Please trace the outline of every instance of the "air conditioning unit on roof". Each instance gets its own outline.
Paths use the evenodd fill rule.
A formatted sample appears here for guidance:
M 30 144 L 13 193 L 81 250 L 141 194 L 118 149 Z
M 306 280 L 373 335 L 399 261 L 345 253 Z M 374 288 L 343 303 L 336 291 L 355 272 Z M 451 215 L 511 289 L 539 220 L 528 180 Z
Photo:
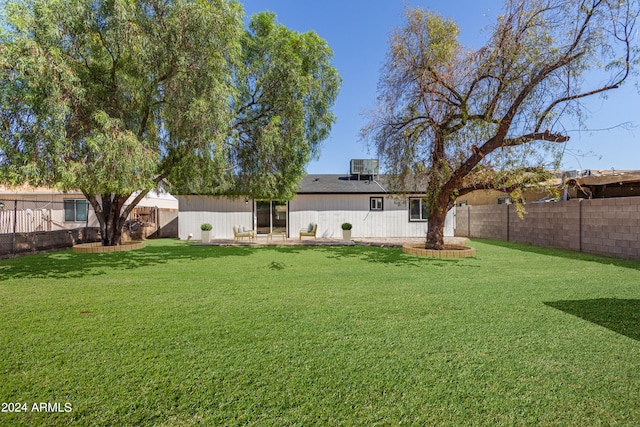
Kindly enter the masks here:
M 350 165 L 351 175 L 377 175 L 379 172 L 379 161 L 376 159 L 352 159 Z

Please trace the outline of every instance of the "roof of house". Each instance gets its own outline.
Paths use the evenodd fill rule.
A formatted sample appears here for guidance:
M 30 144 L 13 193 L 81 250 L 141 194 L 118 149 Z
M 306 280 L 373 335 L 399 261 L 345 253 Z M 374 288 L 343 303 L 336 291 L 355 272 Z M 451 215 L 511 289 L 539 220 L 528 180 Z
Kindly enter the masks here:
M 78 196 L 82 198 L 84 197 L 83 193 L 78 190 L 61 191 L 51 187 L 36 187 L 25 184 L 17 186 L 4 185 L 0 184 L 0 198 L 4 197 L 5 198 L 13 196 L 17 196 L 64 195 Z M 148 199 L 160 199 L 174 201 L 178 200 L 171 194 L 165 191 L 150 190 L 145 197 Z
M 571 178 L 565 180 L 565 185 L 572 186 L 578 185 L 581 186 L 598 186 L 616 184 L 622 185 L 627 184 L 640 183 L 640 171 L 589 171 L 589 174 L 583 175 L 579 177 Z
M 0 196 L 19 195 L 44 195 L 63 194 L 67 194 L 82 195 L 80 191 L 75 190 L 75 191 L 64 192 L 50 187 L 36 187 L 25 184 L 17 186 L 13 186 L 5 185 L 0 184 Z
M 365 176 L 330 174 L 309 174 L 302 178 L 299 184 L 299 188 L 296 194 L 385 194 L 394 192 L 389 187 L 386 175 L 376 175 L 375 177 Z M 409 193 L 421 193 L 421 191 L 406 191 Z
M 333 174 L 311 174 L 303 177 L 299 184 L 298 194 L 343 194 L 364 193 L 386 193 L 387 191 L 380 179 L 362 179 L 358 180 L 358 177 Z

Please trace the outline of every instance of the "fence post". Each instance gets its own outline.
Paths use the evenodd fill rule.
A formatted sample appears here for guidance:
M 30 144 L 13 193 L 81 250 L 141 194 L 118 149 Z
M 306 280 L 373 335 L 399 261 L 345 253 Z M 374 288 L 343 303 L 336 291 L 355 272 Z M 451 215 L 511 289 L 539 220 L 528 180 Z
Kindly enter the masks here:
M 583 202 L 582 204 L 583 199 L 579 199 L 578 202 L 579 208 L 579 220 L 578 218 L 579 226 L 579 252 L 583 252 Z
M 17 226 L 17 208 L 18 200 L 14 200 L 14 214 L 13 223 L 12 244 L 12 248 L 11 253 L 12 257 L 15 257 L 15 246 L 16 242 Z
M 87 243 L 88 226 L 89 216 L 90 212 L 89 211 L 90 204 L 87 202 L 87 215 L 85 223 L 85 226 L 82 239 L 82 244 Z
M 507 242 L 511 241 L 510 240 L 510 204 L 505 204 L 506 208 L 506 238 Z

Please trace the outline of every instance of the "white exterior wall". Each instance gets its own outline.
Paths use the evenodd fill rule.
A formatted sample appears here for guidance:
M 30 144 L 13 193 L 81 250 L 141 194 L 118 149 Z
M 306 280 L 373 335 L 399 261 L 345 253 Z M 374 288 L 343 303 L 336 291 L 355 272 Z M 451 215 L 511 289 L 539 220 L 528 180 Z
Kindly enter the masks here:
M 288 233 L 290 238 L 298 238 L 300 229 L 306 229 L 311 222 L 318 224 L 317 238 L 342 238 L 341 223 L 348 222 L 353 225 L 352 238 L 401 237 L 426 237 L 427 222 L 409 221 L 408 198 L 384 197 L 383 211 L 370 211 L 370 197 L 380 197 L 379 195 L 363 194 L 335 194 L 327 195 L 309 194 L 296 196 L 288 205 Z M 223 197 L 191 196 L 178 196 L 179 204 L 179 239 L 184 240 L 200 240 L 200 225 L 205 222 L 213 225 L 212 238 L 233 239 L 232 226 L 239 225 L 255 229 L 254 200 L 245 205 L 245 198 L 231 199 Z M 447 214 L 445 229 L 445 236 L 454 236 L 454 209 Z
M 193 196 L 178 196 L 179 205 L 178 236 L 180 240 L 188 240 L 191 233 L 191 240 L 201 240 L 201 224 L 208 223 L 213 226 L 211 238 L 233 238 L 233 226 L 238 225 L 254 229 L 253 201 L 246 204 L 244 198 L 232 199 L 221 197 Z
M 342 238 L 341 223 L 348 222 L 353 225 L 351 236 L 355 238 L 398 237 L 426 237 L 427 227 L 427 222 L 409 221 L 408 198 L 383 197 L 383 211 L 370 211 L 370 197 L 380 197 L 380 195 L 364 194 L 353 194 L 343 195 L 339 194 L 323 195 L 310 194 L 299 195 L 289 203 L 289 236 L 298 238 L 300 229 L 306 229 L 311 222 L 318 224 L 317 236 L 324 238 Z M 454 209 L 447 214 L 445 229 L 445 236 L 454 236 Z

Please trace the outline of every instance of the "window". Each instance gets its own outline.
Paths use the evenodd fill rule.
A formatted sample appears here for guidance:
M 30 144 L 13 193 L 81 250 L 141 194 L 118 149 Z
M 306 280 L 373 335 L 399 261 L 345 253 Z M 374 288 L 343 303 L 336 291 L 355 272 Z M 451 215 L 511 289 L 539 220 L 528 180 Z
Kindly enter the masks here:
M 429 211 L 428 207 L 426 203 L 423 199 L 419 198 L 410 198 L 409 201 L 410 221 L 424 221 L 428 220 L 429 216 Z
M 88 201 L 84 199 L 68 199 L 64 200 L 65 222 L 83 222 L 87 221 L 88 217 Z
M 383 209 L 383 198 L 381 197 L 371 197 L 370 200 L 370 210 L 373 211 L 382 211 Z

